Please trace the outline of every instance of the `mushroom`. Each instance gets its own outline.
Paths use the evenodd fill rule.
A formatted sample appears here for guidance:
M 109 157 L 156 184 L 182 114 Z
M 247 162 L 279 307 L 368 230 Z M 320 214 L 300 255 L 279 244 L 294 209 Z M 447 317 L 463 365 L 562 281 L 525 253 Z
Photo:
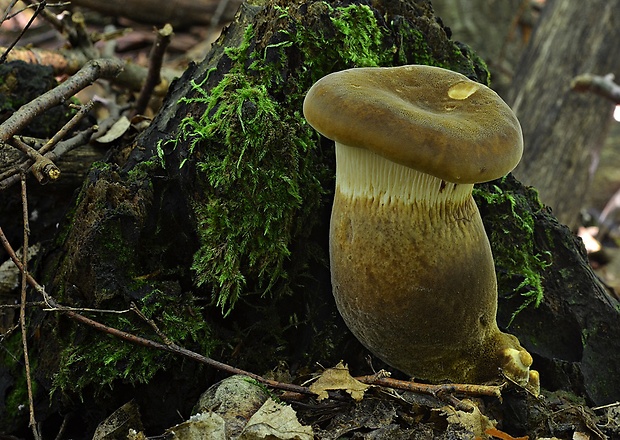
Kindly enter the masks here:
M 500 378 L 500 371 L 513 380 L 537 392 L 539 387 L 538 372 L 529 369 L 533 359 L 515 337 L 500 331 L 496 322 L 497 302 L 497 282 L 490 245 L 472 195 L 473 184 L 498 178 L 510 172 L 522 156 L 522 135 L 519 123 L 511 109 L 489 88 L 455 72 L 431 66 L 412 65 L 389 68 L 355 68 L 330 74 L 320 80 L 308 91 L 303 108 L 306 120 L 324 136 L 335 141 L 336 161 L 336 185 L 330 225 L 330 261 L 333 292 L 338 309 L 353 334 L 374 354 L 388 364 L 416 378 L 437 382 L 483 383 Z

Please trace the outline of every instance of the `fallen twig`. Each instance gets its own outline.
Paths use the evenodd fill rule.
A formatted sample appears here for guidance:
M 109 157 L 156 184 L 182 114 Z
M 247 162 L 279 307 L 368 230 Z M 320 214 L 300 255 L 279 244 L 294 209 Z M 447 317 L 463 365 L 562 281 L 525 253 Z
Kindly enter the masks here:
M 32 173 L 38 181 L 39 183 L 44 184 L 58 179 L 61 173 L 60 170 L 53 162 L 50 158 L 42 155 L 35 149 L 16 137 L 8 141 L 8 144 L 13 146 L 23 152 L 34 162 L 30 169 Z
M 68 99 L 99 78 L 111 78 L 119 74 L 123 66 L 122 61 L 111 59 L 100 59 L 89 62 L 73 76 L 63 83 L 21 107 L 0 125 L 0 141 L 16 146 L 26 153 L 34 161 L 33 172 L 39 181 L 54 180 L 59 177 L 60 171 L 49 156 L 45 156 L 20 141 L 12 139 L 14 135 L 31 123 L 35 117 Z M 68 124 L 70 129 L 84 114 L 78 113 Z M 66 130 L 62 128 L 61 135 Z M 57 142 L 56 135 L 53 139 Z
M 47 152 L 44 156 L 48 158 L 53 162 L 63 155 L 72 150 L 87 143 L 91 138 L 95 132 L 97 126 L 95 126 L 81 132 L 69 139 L 59 142 L 53 152 Z M 26 160 L 12 167 L 0 174 L 0 191 L 1 191 L 9 187 L 15 183 L 20 179 L 20 173 L 27 172 L 32 165 L 33 161 L 27 158 Z
M 604 409 L 612 408 L 616 407 L 620 407 L 620 402 L 616 402 L 612 403 L 604 405 L 591 408 L 594 411 Z
M 42 0 L 37 6 L 33 14 L 30 18 L 28 22 L 21 31 L 17 38 L 15 40 L 4 52 L 0 58 L 0 65 L 6 61 L 8 54 L 21 38 L 34 21 L 34 20 L 40 12 L 44 10 L 47 0 Z
M 120 60 L 110 59 L 98 59 L 89 62 L 73 76 L 66 81 L 55 88 L 47 92 L 30 102 L 24 105 L 16 111 L 4 122 L 0 126 L 0 141 L 7 142 L 10 138 L 32 122 L 35 117 L 52 107 L 61 103 L 68 99 L 84 88 L 100 78 L 112 78 L 119 74 L 124 65 Z
M 24 362 L 29 408 L 29 425 L 31 428 L 35 439 L 40 439 L 41 437 L 36 420 L 34 406 L 33 392 L 27 339 L 26 310 L 27 277 L 28 249 L 30 231 L 28 218 L 29 218 L 27 195 L 26 176 L 22 173 L 21 178 L 22 218 L 23 216 L 23 243 L 22 247 L 21 292 L 20 325 L 24 358 Z
M 156 38 L 151 50 L 149 57 L 149 64 L 147 76 L 143 85 L 136 103 L 134 114 L 144 114 L 154 89 L 161 81 L 161 70 L 163 62 L 163 58 L 170 41 L 173 34 L 173 29 L 170 24 L 166 24 L 163 28 L 159 29 L 156 34 Z
M 376 375 L 368 375 L 354 378 L 365 384 L 382 386 L 402 390 L 425 394 L 435 395 L 445 393 L 463 394 L 473 396 L 489 396 L 501 398 L 501 386 L 478 385 L 470 384 L 425 384 L 408 381 L 404 381 Z
M 571 83 L 572 90 L 579 92 L 583 92 L 590 91 L 606 98 L 610 100 L 616 104 L 620 104 L 620 86 L 614 82 L 614 75 L 610 73 L 604 76 L 600 76 L 589 74 L 580 75 L 574 78 Z
M 40 154 L 44 154 L 53 149 L 60 140 L 64 138 L 67 134 L 70 131 L 88 114 L 94 105 L 94 101 L 90 100 L 89 102 L 81 106 L 74 116 L 70 120 L 48 141 L 45 144 L 39 151 Z

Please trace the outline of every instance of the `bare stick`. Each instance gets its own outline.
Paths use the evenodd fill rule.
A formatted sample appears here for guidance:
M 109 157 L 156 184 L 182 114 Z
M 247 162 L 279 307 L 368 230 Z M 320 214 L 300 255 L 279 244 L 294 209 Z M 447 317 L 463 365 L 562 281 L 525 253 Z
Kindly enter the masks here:
M 40 438 L 35 417 L 29 357 L 27 339 L 26 316 L 26 306 L 27 276 L 28 248 L 30 232 L 28 218 L 28 206 L 27 199 L 26 176 L 22 173 L 21 178 L 22 216 L 23 214 L 23 240 L 22 263 L 21 292 L 20 323 L 23 349 L 26 380 L 29 405 L 29 425 L 33 432 L 35 439 Z
M 34 13 L 19 35 L 15 40 L 6 50 L 0 57 L 0 64 L 3 64 L 6 60 L 8 54 L 21 38 L 37 16 L 45 7 L 47 0 L 42 0 L 36 8 Z
M 92 108 L 94 105 L 94 101 L 90 100 L 89 102 L 81 106 L 77 113 L 39 150 L 39 154 L 44 154 L 53 149 L 56 144 L 67 135 L 67 133 L 75 127 Z
M 112 78 L 119 74 L 123 66 L 122 61 L 113 59 L 98 59 L 90 61 L 74 75 L 66 81 L 55 88 L 45 93 L 27 104 L 24 105 L 10 116 L 7 120 L 0 125 L 0 141 L 7 142 L 10 138 L 32 122 L 35 117 L 52 107 L 63 102 L 99 78 Z
M 591 408 L 591 409 L 595 411 L 598 410 L 612 408 L 616 407 L 620 407 L 620 402 L 615 402 L 613 403 L 612 403 L 604 405 Z
M 163 58 L 170 41 L 173 34 L 173 29 L 170 24 L 166 24 L 163 28 L 157 31 L 156 38 L 149 56 L 149 66 L 147 76 L 139 95 L 136 105 L 135 114 L 143 114 L 147 107 L 153 91 L 157 85 L 161 82 L 161 69 L 163 62 Z
M 600 76 L 589 74 L 580 75 L 574 78 L 571 83 L 571 87 L 574 91 L 581 92 L 591 91 L 610 100 L 616 104 L 620 104 L 620 86 L 614 82 L 614 75 L 610 73 L 604 76 Z
M 44 155 L 46 157 L 53 161 L 70 151 L 88 142 L 95 131 L 95 128 L 90 128 L 65 141 L 59 142 L 57 146 L 53 152 L 49 152 Z M 33 160 L 27 160 L 0 174 L 0 191 L 1 191 L 15 184 L 20 178 L 19 174 L 22 172 L 27 172 L 33 164 Z
M 31 168 L 32 173 L 38 181 L 39 183 L 44 184 L 56 180 L 60 177 L 61 171 L 53 162 L 50 158 L 42 155 L 36 150 L 18 138 L 16 137 L 7 143 L 17 148 L 29 156 L 29 157 L 34 163 Z
M 371 385 L 375 385 L 419 393 L 426 394 L 435 395 L 443 393 L 452 393 L 482 396 L 489 396 L 501 398 L 501 386 L 493 386 L 466 384 L 424 384 L 408 381 L 404 381 L 376 375 L 369 376 L 355 377 L 359 381 Z
M 61 34 L 70 34 L 71 29 L 67 29 L 54 13 L 50 12 L 47 8 L 53 8 L 65 7 L 70 6 L 71 2 L 59 2 L 57 3 L 48 3 L 46 9 L 43 9 L 40 13 L 41 17 L 43 18 L 53 27 Z M 38 8 L 39 2 L 34 0 L 23 0 L 28 5 L 22 10 L 29 9 Z M 15 15 L 23 11 L 18 11 Z

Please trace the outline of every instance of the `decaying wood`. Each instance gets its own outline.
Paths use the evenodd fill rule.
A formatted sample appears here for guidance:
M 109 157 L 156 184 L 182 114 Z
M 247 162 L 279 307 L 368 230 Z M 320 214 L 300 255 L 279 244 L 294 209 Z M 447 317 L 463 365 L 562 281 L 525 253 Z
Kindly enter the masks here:
M 148 23 L 161 24 L 170 23 L 174 26 L 185 26 L 195 24 L 212 24 L 216 17 L 217 24 L 231 21 L 242 1 L 239 0 L 117 0 L 100 1 L 96 0 L 73 0 L 72 4 L 89 8 L 111 16 L 124 16 L 134 20 Z

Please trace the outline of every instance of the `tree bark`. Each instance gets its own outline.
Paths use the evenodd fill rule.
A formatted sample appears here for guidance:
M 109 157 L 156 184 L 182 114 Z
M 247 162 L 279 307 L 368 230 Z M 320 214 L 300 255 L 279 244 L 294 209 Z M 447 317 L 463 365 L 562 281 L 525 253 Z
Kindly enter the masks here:
M 578 217 L 600 149 L 610 126 L 613 105 L 600 96 L 571 92 L 571 80 L 577 75 L 587 73 L 601 75 L 620 71 L 620 59 L 615 51 L 620 37 L 620 24 L 617 13 L 620 3 L 616 1 L 597 0 L 582 2 L 548 0 L 536 30 L 519 64 L 508 98 L 523 127 L 525 149 L 523 159 L 514 173 L 521 181 L 538 189 L 543 202 L 551 207 L 560 221 L 573 228 L 577 225 Z
M 76 0 L 71 4 L 92 9 L 111 16 L 123 16 L 137 21 L 162 25 L 166 23 L 181 27 L 193 25 L 217 25 L 231 21 L 241 3 L 241 0 L 131 0 L 108 0 L 104 2 L 93 0 Z
M 445 25 L 449 27 L 452 32 L 452 38 L 468 45 L 485 61 L 491 74 L 491 87 L 502 96 L 506 96 L 518 61 L 527 43 L 533 13 L 528 3 L 521 0 L 434 0 L 433 6 L 436 13 Z

